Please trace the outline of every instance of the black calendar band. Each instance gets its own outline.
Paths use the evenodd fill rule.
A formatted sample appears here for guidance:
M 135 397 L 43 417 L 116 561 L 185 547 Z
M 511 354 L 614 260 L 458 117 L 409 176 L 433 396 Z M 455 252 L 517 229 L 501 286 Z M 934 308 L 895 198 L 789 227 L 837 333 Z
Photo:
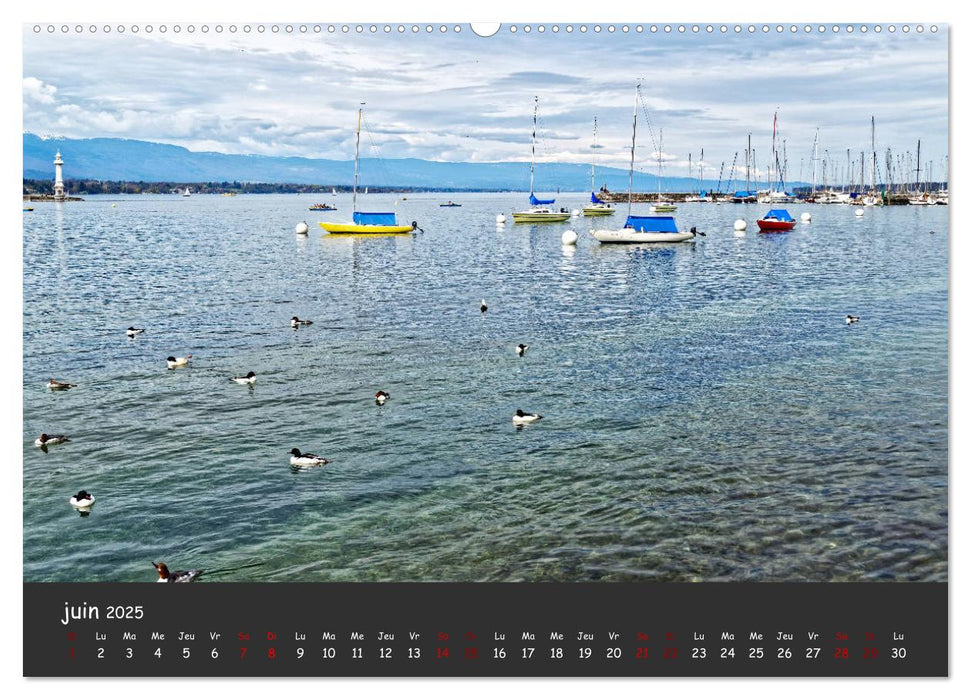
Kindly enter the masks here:
M 98 584 L 24 583 L 24 676 L 333 676 L 750 676 L 807 677 L 948 676 L 948 589 L 946 583 L 816 584 L 777 583 L 668 584 L 590 583 L 563 584 L 421 583 L 353 584 Z

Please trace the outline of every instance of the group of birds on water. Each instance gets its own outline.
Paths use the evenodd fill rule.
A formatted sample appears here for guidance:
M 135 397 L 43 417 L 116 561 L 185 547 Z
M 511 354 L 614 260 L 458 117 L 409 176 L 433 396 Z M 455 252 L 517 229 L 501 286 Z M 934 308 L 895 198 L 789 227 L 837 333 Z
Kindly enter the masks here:
M 194 581 L 203 573 L 201 569 L 171 572 L 164 562 L 152 563 L 159 576 L 157 583 L 186 583 Z M 304 452 L 295 447 L 290 450 L 290 465 L 297 471 L 330 464 L 331 460 L 310 452 Z M 81 490 L 69 499 L 69 503 L 83 516 L 87 516 L 95 502 L 95 497 L 85 490 Z M 49 445 L 58 445 L 69 441 L 69 436 L 43 433 L 33 443 L 46 452 Z M 542 415 L 517 409 L 511 420 L 518 429 L 542 419 Z M 166 358 L 168 370 L 188 366 L 193 354 L 188 354 L 184 357 L 170 356 Z M 229 381 L 239 384 L 252 386 L 257 380 L 255 372 L 249 371 L 246 375 L 231 377 Z M 58 381 L 52 377 L 45 387 L 53 391 L 59 391 L 75 388 L 76 384 Z M 293 316 L 290 321 L 291 327 L 295 329 L 311 325 L 313 321 Z M 391 397 L 387 391 L 379 390 L 375 395 L 376 405 L 384 405 Z M 126 331 L 127 338 L 133 338 L 145 332 L 144 328 L 129 327 Z M 515 348 L 516 355 L 523 358 L 530 345 L 520 343 Z M 860 322 L 860 317 L 847 314 L 845 318 L 846 326 Z M 480 305 L 480 312 L 484 314 L 489 310 L 486 301 L 482 299 Z
M 171 572 L 164 562 L 152 562 L 159 576 L 157 583 L 187 583 L 195 580 L 203 573 L 202 569 Z M 323 466 L 332 463 L 329 459 L 310 452 L 305 452 L 293 447 L 290 451 L 290 463 L 295 471 L 302 471 L 307 468 Z M 69 504 L 76 509 L 82 517 L 88 516 L 96 500 L 94 496 L 85 490 L 81 490 L 69 499 Z M 46 452 L 48 446 L 62 444 L 69 441 L 71 437 L 64 435 L 42 433 L 33 443 Z M 512 418 L 513 424 L 520 428 L 524 425 L 540 420 L 542 416 L 536 413 L 528 413 L 518 408 Z M 170 356 L 165 359 L 169 370 L 188 366 L 194 355 L 188 354 L 183 357 Z M 60 391 L 78 387 L 75 383 L 61 382 L 52 377 L 45 387 L 53 391 Z M 229 381 L 242 385 L 253 385 L 257 378 L 255 372 L 249 371 L 246 375 L 231 377 Z M 313 321 L 293 316 L 290 321 L 291 327 L 295 329 L 311 325 Z M 384 405 L 391 397 L 390 393 L 380 389 L 374 396 L 376 405 Z M 126 336 L 132 339 L 146 332 L 145 328 L 130 326 L 126 331 Z M 515 348 L 516 356 L 523 357 L 530 346 L 521 342 Z M 488 307 L 483 298 L 480 305 L 481 314 L 487 313 Z

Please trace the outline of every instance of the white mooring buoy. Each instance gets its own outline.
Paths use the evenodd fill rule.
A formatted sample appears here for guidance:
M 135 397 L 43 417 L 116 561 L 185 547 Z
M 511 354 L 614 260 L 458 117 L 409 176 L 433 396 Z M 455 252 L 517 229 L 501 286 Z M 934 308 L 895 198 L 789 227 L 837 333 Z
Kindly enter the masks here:
M 561 239 L 563 245 L 569 246 L 576 245 L 578 239 L 578 235 L 575 231 L 571 230 L 567 230 L 562 234 Z
M 734 223 L 734 231 L 743 231 L 747 229 L 747 224 L 745 220 L 741 219 L 737 219 Z
M 857 217 L 861 217 L 864 215 L 864 211 L 862 208 L 858 208 L 857 210 L 856 208 L 855 214 Z
M 810 213 L 806 212 L 805 212 L 801 214 L 801 218 L 802 222 L 807 223 L 811 221 L 812 217 Z
M 303 235 L 308 234 L 309 230 L 308 224 L 305 222 L 300 222 L 295 226 L 295 230 L 296 234 Z
M 502 213 L 501 213 L 496 216 L 496 223 L 499 224 L 503 224 L 506 222 L 506 218 L 504 214 Z
M 574 218 L 578 218 L 581 212 L 577 209 L 573 209 L 571 214 L 573 219 Z

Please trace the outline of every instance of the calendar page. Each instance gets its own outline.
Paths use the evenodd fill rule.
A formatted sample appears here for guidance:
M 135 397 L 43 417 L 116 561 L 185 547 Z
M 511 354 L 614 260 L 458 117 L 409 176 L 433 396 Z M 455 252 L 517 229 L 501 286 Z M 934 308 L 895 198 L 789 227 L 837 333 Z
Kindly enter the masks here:
M 949 26 L 930 22 L 530 22 L 526 23 L 328 22 L 28 21 L 22 26 L 22 294 L 23 676 L 43 677 L 948 677 Z

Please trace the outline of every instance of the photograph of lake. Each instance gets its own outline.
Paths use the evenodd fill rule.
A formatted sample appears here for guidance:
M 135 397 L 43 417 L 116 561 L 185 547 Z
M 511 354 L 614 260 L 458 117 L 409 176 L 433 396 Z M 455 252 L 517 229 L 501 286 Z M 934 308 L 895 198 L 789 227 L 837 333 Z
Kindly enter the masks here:
M 379 25 L 360 34 L 308 23 L 279 32 L 237 27 L 98 32 L 23 27 L 23 577 L 26 582 L 946 582 L 948 578 L 948 344 L 949 338 L 948 29 L 803 32 L 772 24 L 755 31 L 652 32 L 649 25 L 533 25 L 484 37 L 448 26 Z

